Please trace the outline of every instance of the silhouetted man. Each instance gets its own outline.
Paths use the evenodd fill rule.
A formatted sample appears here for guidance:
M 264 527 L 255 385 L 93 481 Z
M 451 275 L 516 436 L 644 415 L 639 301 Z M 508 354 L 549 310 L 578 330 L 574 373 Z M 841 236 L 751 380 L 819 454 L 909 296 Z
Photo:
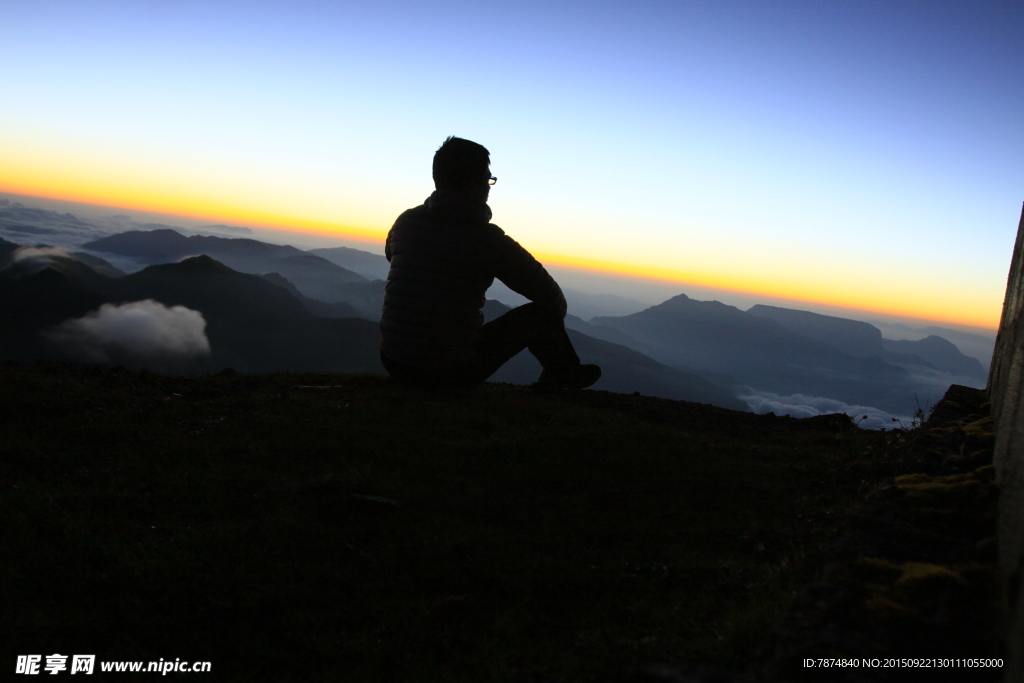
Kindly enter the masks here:
M 544 388 L 584 388 L 599 380 L 601 373 L 597 365 L 582 365 L 565 330 L 566 301 L 558 285 L 532 255 L 490 221 L 491 211 L 487 204 L 490 188 L 497 180 L 489 174 L 489 151 L 478 143 L 450 136 L 434 155 L 433 174 L 436 190 L 422 205 L 401 213 L 388 235 L 385 252 L 390 265 L 380 326 L 382 339 L 381 358 L 390 376 L 421 385 L 471 386 L 483 381 L 525 347 L 540 361 L 543 369 L 536 386 Z M 486 291 L 496 278 L 531 301 L 484 325 L 482 312 Z

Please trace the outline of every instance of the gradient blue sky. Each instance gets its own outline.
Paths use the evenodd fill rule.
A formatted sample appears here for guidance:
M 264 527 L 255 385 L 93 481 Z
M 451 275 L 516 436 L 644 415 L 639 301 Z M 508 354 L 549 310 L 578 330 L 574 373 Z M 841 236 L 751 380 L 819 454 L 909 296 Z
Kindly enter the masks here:
M 477 140 L 492 151 L 494 221 L 545 260 L 657 275 L 679 281 L 989 326 L 997 324 L 1024 185 L 1024 2 L 853 2 L 331 3 L 325 2 L 0 2 L 5 27 L 0 52 L 5 82 L 0 90 L 0 190 L 253 222 L 261 216 L 301 229 L 333 230 L 378 244 L 398 212 L 420 202 L 431 191 L 430 156 L 449 133 Z

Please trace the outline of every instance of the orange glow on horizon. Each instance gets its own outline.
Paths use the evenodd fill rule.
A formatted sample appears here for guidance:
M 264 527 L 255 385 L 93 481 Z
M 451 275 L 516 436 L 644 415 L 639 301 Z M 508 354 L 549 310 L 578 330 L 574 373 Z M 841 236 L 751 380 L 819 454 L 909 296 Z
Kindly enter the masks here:
M 1000 310 L 952 313 L 948 308 L 921 302 L 912 309 L 865 297 L 833 292 L 831 298 L 809 296 L 799 285 L 724 275 L 711 272 L 688 272 L 679 270 L 535 252 L 537 259 L 549 264 L 606 275 L 627 277 L 677 284 L 719 289 L 749 296 L 761 296 L 917 319 L 924 323 L 945 322 L 995 331 L 998 327 Z M 295 218 L 253 211 L 202 200 L 183 201 L 142 191 L 115 193 L 104 187 L 78 182 L 75 189 L 56 193 L 28 183 L 13 183 L 6 179 L 0 185 L 0 191 L 8 193 L 179 216 L 186 218 L 213 222 L 236 223 L 253 227 L 291 232 L 344 238 L 379 247 L 385 240 L 387 229 L 362 228 L 309 219 Z
M 536 253 L 535 257 L 548 264 L 611 275 L 630 277 L 723 290 L 749 296 L 761 296 L 868 312 L 872 312 L 920 320 L 924 324 L 943 322 L 996 331 L 999 324 L 999 310 L 992 317 L 977 312 L 973 315 L 963 314 L 959 316 L 950 315 L 949 311 L 929 306 L 930 310 L 900 308 L 884 302 L 873 302 L 851 297 L 829 299 L 810 297 L 795 287 L 782 285 L 771 286 L 761 281 L 693 274 L 669 269 L 611 262 L 550 254 Z
M 357 241 L 376 244 L 384 241 L 386 231 L 343 225 L 316 220 L 288 217 L 195 200 L 183 202 L 138 192 L 131 198 L 126 199 L 123 194 L 95 191 L 91 188 L 54 193 L 31 186 L 17 187 L 8 182 L 0 185 L 0 191 L 7 193 L 34 196 L 49 199 L 76 202 L 106 207 L 127 209 L 180 216 L 185 218 L 222 223 L 238 223 L 247 226 L 291 232 L 348 238 Z

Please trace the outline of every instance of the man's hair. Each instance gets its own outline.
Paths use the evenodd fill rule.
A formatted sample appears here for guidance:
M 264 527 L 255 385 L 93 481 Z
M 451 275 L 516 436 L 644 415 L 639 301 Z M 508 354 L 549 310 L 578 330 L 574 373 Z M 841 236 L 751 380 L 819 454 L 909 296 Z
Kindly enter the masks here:
M 438 189 L 464 190 L 479 187 L 489 175 L 489 151 L 480 144 L 450 135 L 434 154 L 432 172 L 435 185 Z

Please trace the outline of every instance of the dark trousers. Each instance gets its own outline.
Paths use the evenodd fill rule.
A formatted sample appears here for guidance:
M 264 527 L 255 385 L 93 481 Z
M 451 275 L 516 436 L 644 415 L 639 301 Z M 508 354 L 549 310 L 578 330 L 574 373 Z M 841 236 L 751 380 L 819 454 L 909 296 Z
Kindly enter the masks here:
M 397 379 L 426 386 L 471 386 L 483 382 L 514 356 L 525 348 L 535 356 L 545 370 L 555 371 L 578 365 L 580 360 L 566 332 L 563 320 L 535 303 L 529 303 L 512 310 L 482 326 L 473 358 L 466 367 L 453 372 L 437 373 L 397 363 L 381 354 L 381 359 L 388 373 Z

